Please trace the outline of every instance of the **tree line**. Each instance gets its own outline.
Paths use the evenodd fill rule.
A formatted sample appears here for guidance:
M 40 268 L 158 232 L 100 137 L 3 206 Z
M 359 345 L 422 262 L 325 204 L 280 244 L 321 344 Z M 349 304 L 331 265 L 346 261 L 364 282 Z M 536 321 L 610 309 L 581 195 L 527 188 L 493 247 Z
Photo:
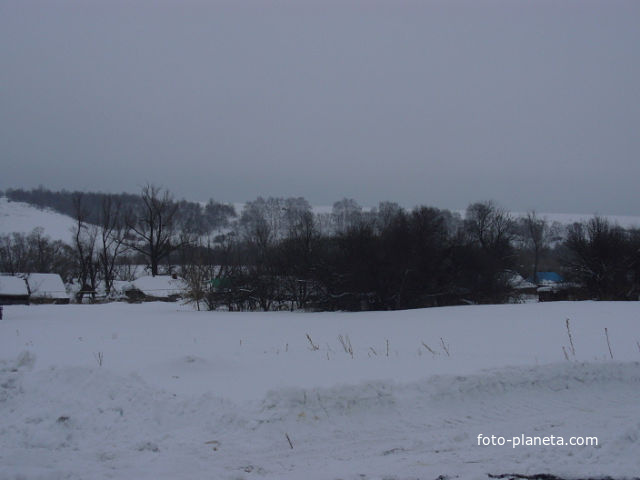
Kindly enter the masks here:
M 122 193 L 114 194 L 97 192 L 59 191 L 52 191 L 41 186 L 34 189 L 8 189 L 0 194 L 6 196 L 9 200 L 28 203 L 42 209 L 47 208 L 71 217 L 77 217 L 77 198 L 82 196 L 82 205 L 85 215 L 84 221 L 93 224 L 99 224 L 103 213 L 103 205 L 106 200 L 122 210 L 136 211 L 143 207 L 144 195 L 140 194 Z M 208 234 L 229 225 L 230 220 L 237 216 L 233 205 L 224 204 L 211 199 L 205 205 L 184 200 L 174 201 L 172 196 L 171 201 L 176 204 L 180 212 L 181 228 L 191 230 L 201 234 Z
M 640 230 L 622 228 L 598 217 L 570 225 L 551 224 L 533 212 L 517 219 L 491 201 L 470 204 L 464 215 L 446 210 L 423 206 L 408 210 L 393 202 L 384 202 L 366 211 L 351 198 L 335 202 L 330 212 L 316 213 L 304 198 L 261 198 L 246 203 L 238 217 L 232 206 L 210 201 L 206 206 L 175 200 L 168 190 L 147 184 L 137 196 L 70 193 L 71 216 L 76 220 L 70 243 L 51 241 L 39 229 L 28 235 L 15 234 L 0 236 L 0 270 L 10 273 L 35 271 L 60 273 L 65 280 L 79 283 L 79 301 L 86 292 L 93 296 L 100 286 L 108 296 L 116 279 L 126 279 L 129 265 L 143 262 L 153 274 L 170 271 L 179 274 L 187 284 L 187 297 L 200 308 L 242 310 L 306 309 L 311 310 L 386 310 L 475 303 L 503 303 L 517 298 L 514 281 L 516 274 L 535 280 L 539 271 L 555 271 L 563 274 L 575 297 L 608 300 L 637 300 L 640 293 Z

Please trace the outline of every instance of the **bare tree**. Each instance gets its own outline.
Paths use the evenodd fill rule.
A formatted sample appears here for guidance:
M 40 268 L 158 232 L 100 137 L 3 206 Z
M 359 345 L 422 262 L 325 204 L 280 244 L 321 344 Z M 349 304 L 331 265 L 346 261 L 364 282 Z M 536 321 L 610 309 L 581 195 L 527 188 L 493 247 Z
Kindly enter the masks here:
M 83 194 L 78 192 L 73 195 L 73 200 L 75 224 L 73 231 L 73 247 L 76 266 L 77 277 L 79 282 L 80 289 L 76 295 L 77 302 L 81 304 L 84 294 L 90 292 L 92 299 L 95 299 L 99 268 L 99 264 L 96 254 L 96 249 L 97 227 L 88 223 L 87 220 L 89 213 L 83 202 Z
M 216 202 L 211 198 L 204 208 L 204 217 L 207 225 L 207 229 L 209 233 L 220 229 L 224 227 L 228 227 L 230 222 L 229 219 L 237 216 L 233 205 Z
M 255 201 L 247 202 L 244 207 L 240 219 L 239 226 L 241 230 L 241 234 L 244 240 L 257 246 L 259 249 L 264 250 L 269 247 L 276 241 L 280 227 L 279 217 L 274 214 L 273 210 L 277 208 L 276 213 L 280 213 L 280 207 L 274 207 L 277 203 L 277 199 L 270 198 L 268 202 L 261 197 L 258 197 Z
M 184 245 L 184 241 L 178 238 L 177 218 L 178 204 L 173 199 L 169 191 L 153 185 L 148 184 L 141 189 L 141 205 L 138 210 L 127 215 L 126 224 L 133 234 L 133 240 L 127 243 L 129 247 L 145 256 L 151 267 L 152 276 L 157 276 L 159 263 L 171 253 Z
M 288 295 L 298 308 L 305 308 L 311 296 L 313 283 L 313 271 L 316 251 L 320 237 L 312 211 L 308 208 L 288 213 L 289 221 L 289 229 L 287 237 L 280 244 L 279 253 L 281 270 L 285 273 L 284 278 Z
M 180 273 L 186 284 L 186 298 L 188 302 L 195 303 L 198 311 L 200 311 L 200 304 L 206 301 L 207 294 L 211 287 L 211 282 L 213 278 L 212 272 L 215 267 L 212 264 L 210 257 L 211 247 L 209 241 L 206 246 L 200 240 L 198 242 L 192 245 L 185 254 L 186 257 L 181 266 Z
M 568 250 L 568 254 L 565 260 L 565 271 L 571 280 L 583 286 L 591 297 L 603 300 L 627 300 L 633 298 L 635 290 L 632 279 L 633 258 L 636 253 L 628 232 L 616 225 L 611 225 L 606 219 L 599 217 L 594 217 L 585 224 L 576 223 L 568 229 L 568 237 L 565 243 Z
M 491 201 L 471 204 L 467 209 L 464 224 L 464 229 L 467 239 L 455 256 L 461 273 L 461 283 L 467 286 L 470 292 L 470 298 L 481 303 L 493 303 L 505 301 L 511 293 L 508 270 L 512 269 L 515 258 L 513 246 L 511 242 L 513 234 L 513 222 L 509 214 Z
M 55 272 L 61 275 L 63 279 L 70 279 L 73 275 L 73 261 L 69 255 L 70 247 L 59 240 L 54 241 L 44 234 L 44 230 L 40 226 L 27 235 L 17 232 L 0 236 L 0 271 L 13 274 L 38 272 L 43 273 Z
M 332 217 L 335 231 L 343 233 L 350 228 L 358 224 L 362 216 L 362 207 L 353 199 L 345 198 L 334 203 L 332 209 Z
M 497 206 L 492 201 L 485 201 L 472 204 L 467 208 L 465 222 L 467 230 L 478 243 L 485 249 L 490 250 L 509 242 L 513 224 L 511 216 L 503 209 Z
M 535 211 L 531 211 L 522 219 L 524 230 L 525 238 L 533 256 L 532 280 L 535 284 L 537 280 L 537 276 L 541 253 L 548 245 L 548 236 L 549 228 L 545 219 L 541 219 L 537 216 Z
M 116 263 L 119 257 L 127 251 L 128 247 L 125 242 L 128 234 L 128 229 L 126 225 L 121 200 L 109 195 L 103 198 L 99 218 L 100 244 L 98 256 L 101 270 L 105 286 L 105 292 L 108 297 L 111 292 L 115 275 Z
M 0 236 L 0 269 L 4 272 L 12 274 L 21 273 L 30 273 L 31 269 L 31 261 L 27 238 L 23 233 L 13 233 Z

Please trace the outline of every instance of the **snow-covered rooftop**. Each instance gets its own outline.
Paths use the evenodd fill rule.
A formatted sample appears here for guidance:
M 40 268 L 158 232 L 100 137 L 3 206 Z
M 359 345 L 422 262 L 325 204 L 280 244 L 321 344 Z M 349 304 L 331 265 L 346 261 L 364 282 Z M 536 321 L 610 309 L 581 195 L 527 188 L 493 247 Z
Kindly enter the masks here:
M 60 275 L 52 273 L 32 273 L 25 276 L 27 282 L 33 298 L 70 299 L 69 295 L 61 278 Z
M 514 272 L 513 275 L 510 279 L 509 282 L 512 288 L 517 289 L 535 289 L 537 286 L 525 279 L 520 275 Z
M 130 283 L 131 286 L 143 292 L 145 295 L 154 297 L 163 298 L 183 293 L 185 286 L 183 279 L 174 279 L 170 276 L 166 275 L 158 275 L 156 276 L 144 276 L 137 279 Z
M 14 276 L 0 275 L 0 295 L 13 296 L 25 296 L 29 294 L 25 281 L 21 278 Z

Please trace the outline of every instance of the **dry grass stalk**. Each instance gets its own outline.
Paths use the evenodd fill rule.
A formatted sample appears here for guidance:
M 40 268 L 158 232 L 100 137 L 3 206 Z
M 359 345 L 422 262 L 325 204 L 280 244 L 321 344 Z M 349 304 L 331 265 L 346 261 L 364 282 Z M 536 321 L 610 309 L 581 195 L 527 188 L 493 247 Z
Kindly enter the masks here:
M 98 353 L 94 353 L 94 357 L 96 360 L 99 366 L 101 367 L 103 363 L 103 352 L 96 352 Z
M 316 351 L 319 350 L 319 346 L 315 344 L 314 343 L 311 338 L 309 334 L 307 332 L 306 336 L 311 346 L 310 348 L 312 351 Z
M 343 336 L 339 334 L 338 339 L 342 346 L 345 352 L 349 354 L 352 358 L 354 357 L 353 348 L 348 335 Z
M 604 329 L 608 347 L 611 359 L 613 359 L 614 358 L 611 347 L 608 333 L 608 329 L 605 327 Z
M 441 339 L 441 344 L 443 351 L 447 354 L 445 355 L 450 356 L 449 348 L 447 344 L 445 342 L 441 336 L 440 341 Z
M 434 356 L 439 354 L 439 353 L 435 351 L 424 342 L 421 342 L 424 347 Z
M 566 322 L 566 327 L 569 340 L 570 344 L 571 352 L 574 358 L 575 358 L 575 349 L 572 337 L 572 333 L 571 333 L 569 320 L 567 317 Z

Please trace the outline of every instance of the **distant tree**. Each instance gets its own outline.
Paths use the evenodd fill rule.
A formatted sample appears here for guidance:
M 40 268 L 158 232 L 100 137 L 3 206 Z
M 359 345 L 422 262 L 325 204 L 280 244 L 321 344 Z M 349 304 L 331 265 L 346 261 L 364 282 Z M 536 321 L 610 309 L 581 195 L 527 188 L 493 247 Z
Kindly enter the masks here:
M 27 235 L 17 232 L 0 236 L 0 272 L 13 274 L 22 273 L 59 273 L 64 280 L 70 280 L 73 275 L 74 267 L 74 261 L 68 245 L 59 240 L 53 240 L 44 234 L 44 230 L 39 226 Z
M 465 219 L 465 226 L 472 239 L 478 242 L 482 248 L 487 250 L 500 249 L 509 243 L 513 229 L 513 221 L 510 215 L 503 209 L 497 206 L 492 201 L 485 201 L 472 204 L 467 208 Z
M 629 299 L 633 299 L 634 295 L 640 301 L 640 228 L 633 228 L 628 231 L 629 245 L 629 273 L 632 280 L 632 288 L 629 294 Z
M 511 293 L 510 278 L 508 271 L 513 267 L 515 258 L 513 246 L 511 242 L 514 228 L 513 220 L 505 210 L 497 206 L 492 202 L 488 201 L 471 204 L 467 209 L 464 224 L 464 235 L 456 239 L 452 256 L 458 277 L 458 287 L 468 292 L 468 296 L 475 302 L 484 303 L 500 303 L 506 301 Z
M 116 269 L 119 258 L 128 250 L 128 246 L 126 242 L 128 235 L 128 230 L 125 220 L 125 213 L 123 209 L 121 199 L 114 196 L 106 196 L 102 198 L 102 206 L 100 214 L 98 227 L 99 231 L 99 239 L 98 256 L 102 277 L 104 282 L 106 295 L 109 296 L 113 287 L 113 283 L 116 275 Z
M 266 249 L 274 243 L 278 237 L 280 226 L 280 210 L 282 207 L 278 206 L 279 201 L 273 198 L 268 202 L 260 196 L 254 201 L 247 202 L 244 207 L 239 221 L 239 225 L 241 232 L 241 237 L 247 242 L 253 244 L 260 249 Z M 272 211 L 276 209 L 277 215 Z
M 374 213 L 375 217 L 375 224 L 378 231 L 382 231 L 390 227 L 405 210 L 398 204 L 394 202 L 387 202 L 380 202 Z
M 305 309 L 314 292 L 314 271 L 317 261 L 317 252 L 321 238 L 312 212 L 310 207 L 306 208 L 303 203 L 302 208 L 287 211 L 288 234 L 279 244 L 276 251 L 279 276 L 286 290 L 285 296 L 294 306 Z
M 332 217 L 335 231 L 344 233 L 350 228 L 355 226 L 360 222 L 362 215 L 362 207 L 353 199 L 345 198 L 334 203 L 332 210 Z
M 73 197 L 74 213 L 75 225 L 73 231 L 73 241 L 72 246 L 74 253 L 77 277 L 80 287 L 76 295 L 76 299 L 80 304 L 86 292 L 90 294 L 92 299 L 95 299 L 99 270 L 99 261 L 97 257 L 96 242 L 98 231 L 96 226 L 92 225 L 87 222 L 88 210 L 83 203 L 83 193 L 76 193 Z
M 249 202 L 245 205 L 240 219 L 241 237 L 244 241 L 243 257 L 244 267 L 238 277 L 249 294 L 251 301 L 256 303 L 260 309 L 267 311 L 281 299 L 280 290 L 281 282 L 276 280 L 277 274 L 277 266 L 276 245 L 284 229 L 283 208 L 284 200 L 273 198 L 265 199 L 258 197 L 257 201 Z
M 169 254 L 185 244 L 185 240 L 179 240 L 178 220 L 176 216 L 178 205 L 173 199 L 169 191 L 153 185 L 148 184 L 142 188 L 140 197 L 141 201 L 140 207 L 127 215 L 126 225 L 131 230 L 133 237 L 128 243 L 129 247 L 143 255 L 150 265 L 153 277 L 158 274 L 160 262 L 169 256 Z
M 602 300 L 617 300 L 630 298 L 634 290 L 632 268 L 637 255 L 627 233 L 620 227 L 611 225 L 605 218 L 595 217 L 585 224 L 575 223 L 569 230 L 566 245 L 568 253 L 565 263 L 565 272 L 569 279 L 583 286 L 592 297 Z
M 529 211 L 527 215 L 520 220 L 521 228 L 525 241 L 526 246 L 530 251 L 533 259 L 531 273 L 531 277 L 533 282 L 537 281 L 538 270 L 542 253 L 549 245 L 549 227 L 545 219 L 539 218 L 535 211 Z
M 212 282 L 216 276 L 216 267 L 213 260 L 212 250 L 210 240 L 205 243 L 202 239 L 197 239 L 188 246 L 188 248 L 183 249 L 183 254 L 187 257 L 181 262 L 180 275 L 184 280 L 186 284 L 186 300 L 191 303 L 195 304 L 198 311 L 200 311 L 201 304 L 207 304 L 207 297 L 211 292 L 213 288 Z
M 20 273 L 30 273 L 32 269 L 31 254 L 27 237 L 25 234 L 15 232 L 15 233 L 0 236 L 0 268 L 2 272 L 13 274 Z
M 327 263 L 330 267 L 325 274 L 324 283 L 324 289 L 328 294 L 328 301 L 331 308 L 350 310 L 373 309 L 380 303 L 378 266 L 379 240 L 375 233 L 372 225 L 365 223 L 357 223 L 336 235 L 332 248 L 327 251 L 329 258 Z
M 281 212 L 282 211 L 284 219 L 284 225 L 285 231 L 283 236 L 290 236 L 292 230 L 299 230 L 304 224 L 304 228 L 308 227 L 314 223 L 312 208 L 308 201 L 302 197 L 291 197 L 284 199 Z
M 450 294 L 453 289 L 452 276 L 449 271 L 449 244 L 448 237 L 447 216 L 441 211 L 435 208 L 425 207 L 417 207 L 412 212 L 410 218 L 410 234 L 413 270 L 410 280 L 409 288 L 410 306 L 426 306 L 441 305 Z
M 208 234 L 209 230 L 204 214 L 204 209 L 200 204 L 183 200 L 177 202 L 177 210 L 175 216 L 176 227 L 180 231 L 194 236 L 202 236 Z
M 29 257 L 32 264 L 30 270 L 34 272 L 49 273 L 53 272 L 58 273 L 62 271 L 61 266 L 61 262 L 65 256 L 65 247 L 64 243 L 58 240 L 53 242 L 50 237 L 44 234 L 44 228 L 38 227 L 33 230 L 26 238 L 29 251 Z
M 412 228 L 411 215 L 406 213 L 403 209 L 396 204 L 385 202 L 378 206 L 376 226 L 379 238 L 379 245 L 376 254 L 379 272 L 378 277 L 378 296 L 383 304 L 383 308 L 392 309 L 407 308 L 411 303 L 413 281 L 416 276 L 416 258 L 412 234 Z
M 207 233 L 227 227 L 230 225 L 230 219 L 235 218 L 237 215 L 233 205 L 224 204 L 216 202 L 212 199 L 210 199 L 204 209 L 204 215 L 208 229 Z

